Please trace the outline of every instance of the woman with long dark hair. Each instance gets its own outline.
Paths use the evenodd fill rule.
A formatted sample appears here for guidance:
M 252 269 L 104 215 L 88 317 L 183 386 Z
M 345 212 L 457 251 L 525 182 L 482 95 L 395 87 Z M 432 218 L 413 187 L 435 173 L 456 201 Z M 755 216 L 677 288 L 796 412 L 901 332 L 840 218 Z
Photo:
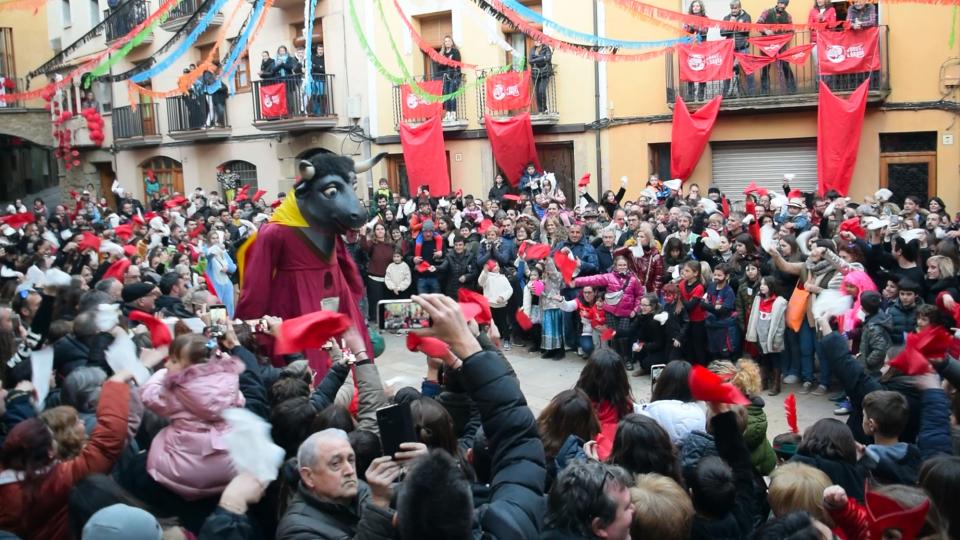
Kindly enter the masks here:
M 591 400 L 601 423 L 601 433 L 597 438 L 597 455 L 601 460 L 606 459 L 610 453 L 617 425 L 624 416 L 633 412 L 635 400 L 629 382 L 626 370 L 620 357 L 612 349 L 597 349 L 582 370 L 575 387 L 583 391 Z
M 442 78 L 443 84 L 442 91 L 444 95 L 450 94 L 454 92 L 459 88 L 461 81 L 461 71 L 459 67 L 454 67 L 443 64 L 438 64 L 437 73 Z M 459 49 L 450 35 L 443 36 L 443 44 L 439 51 L 440 54 L 446 58 L 457 62 L 461 62 L 461 54 Z M 444 117 L 444 121 L 453 121 L 457 119 L 457 102 L 455 98 L 443 102 L 445 112 Z
M 668 363 L 661 372 L 652 390 L 651 403 L 642 406 L 640 413 L 657 421 L 670 437 L 675 444 L 692 431 L 705 430 L 706 422 L 706 415 L 704 410 L 693 398 L 688 381 L 692 366 L 689 362 L 681 360 L 675 360 Z
M 698 42 L 705 42 L 709 28 L 706 21 L 707 17 L 704 4 L 701 0 L 692 0 L 689 6 L 688 15 L 692 16 L 701 17 L 705 20 L 703 25 L 685 24 L 683 26 L 684 31 L 696 37 Z M 706 83 L 702 83 L 687 82 L 687 94 L 686 98 L 691 101 L 703 101 L 705 97 L 705 93 Z
M 387 234 L 385 225 L 376 221 L 370 235 L 361 236 L 361 248 L 367 253 L 368 259 L 367 273 L 368 315 L 369 320 L 376 321 L 378 303 L 386 297 L 387 290 L 384 284 L 384 278 L 387 266 L 392 262 L 394 246 Z
M 666 431 L 652 418 L 639 414 L 629 414 L 620 421 L 616 432 L 612 451 L 607 462 L 624 467 L 633 475 L 655 473 L 674 479 L 680 486 L 684 485 L 680 464 L 673 445 Z
M 599 435 L 601 428 L 600 422 L 589 396 L 581 389 L 575 388 L 559 392 L 541 412 L 537 420 L 539 435 L 543 442 L 548 474 L 546 492 L 561 466 L 560 462 L 568 458 L 567 452 L 573 453 L 581 449 L 584 443 L 594 439 Z

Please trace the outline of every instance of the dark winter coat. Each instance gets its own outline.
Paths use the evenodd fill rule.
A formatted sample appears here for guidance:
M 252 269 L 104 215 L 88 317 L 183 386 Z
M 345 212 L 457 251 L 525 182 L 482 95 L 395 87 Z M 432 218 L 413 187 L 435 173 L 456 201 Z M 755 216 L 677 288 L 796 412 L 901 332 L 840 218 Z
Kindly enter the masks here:
M 369 486 L 363 480 L 358 480 L 358 493 L 350 505 L 343 505 L 319 499 L 301 484 L 294 495 L 285 514 L 280 521 L 276 534 L 277 540 L 339 540 L 345 538 L 352 538 L 356 535 L 358 523 L 361 517 L 361 509 L 372 496 Z
M 896 345 L 903 345 L 905 338 L 905 334 L 916 331 L 916 315 L 918 306 L 923 304 L 921 299 L 917 297 L 917 301 L 910 307 L 904 307 L 898 298 L 890 306 L 886 312 L 891 318 L 890 338 L 892 343 Z
M 438 272 L 442 272 L 442 289 L 445 294 L 453 298 L 457 298 L 458 290 L 462 287 L 469 287 L 476 281 L 475 268 L 473 265 L 473 259 L 467 250 L 458 255 L 454 250 L 448 251 L 444 260 L 438 268 Z M 458 280 L 462 276 L 466 276 L 466 280 L 462 283 Z
M 869 372 L 876 375 L 880 373 L 880 369 L 884 364 L 887 351 L 892 346 L 891 334 L 893 327 L 893 319 L 889 314 L 881 312 L 866 318 L 864 322 L 860 341 L 859 358 Z
M 490 200 L 501 201 L 503 196 L 504 195 L 510 193 L 510 185 L 504 181 L 499 187 L 495 184 L 491 187 L 488 193 L 488 199 Z
M 653 318 L 654 314 L 647 314 L 639 313 L 632 323 L 630 333 L 630 339 L 634 342 L 641 342 L 643 346 L 640 352 L 635 353 L 635 357 L 644 369 L 649 370 L 650 366 L 657 364 L 666 364 L 668 360 L 667 355 L 666 338 L 663 325 Z

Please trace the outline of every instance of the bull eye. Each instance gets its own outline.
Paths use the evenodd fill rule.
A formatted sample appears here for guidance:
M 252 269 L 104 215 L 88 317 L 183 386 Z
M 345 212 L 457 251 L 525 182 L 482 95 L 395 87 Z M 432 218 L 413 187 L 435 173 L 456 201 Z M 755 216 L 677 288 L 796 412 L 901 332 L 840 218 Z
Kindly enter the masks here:
M 339 189 L 335 186 L 330 186 L 326 188 L 323 191 L 324 196 L 328 197 L 328 198 L 332 197 L 337 194 L 338 190 Z

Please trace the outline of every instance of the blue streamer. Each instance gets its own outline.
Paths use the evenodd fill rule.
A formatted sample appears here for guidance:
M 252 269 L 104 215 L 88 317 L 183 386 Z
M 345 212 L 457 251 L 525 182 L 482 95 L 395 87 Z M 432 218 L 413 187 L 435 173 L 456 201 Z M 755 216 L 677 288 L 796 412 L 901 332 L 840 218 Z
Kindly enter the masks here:
M 253 30 L 256 26 L 259 18 L 262 14 L 264 6 L 265 0 L 257 0 L 248 25 L 233 47 L 229 56 L 225 64 L 225 69 L 222 71 L 221 80 L 226 80 L 230 95 L 235 95 L 235 89 L 233 83 L 233 74 L 239 65 L 238 61 L 241 53 L 246 49 L 246 45 Z
M 315 11 L 317 0 L 309 0 L 308 15 L 305 25 L 305 56 L 303 69 L 304 75 L 303 89 L 306 96 L 310 96 L 313 90 L 312 77 L 312 67 L 311 69 L 313 43 L 312 42 L 312 35 L 315 17 Z
M 691 37 L 686 37 L 667 40 L 653 41 L 631 41 L 605 38 L 591 34 L 581 32 L 558 24 L 527 7 L 515 0 L 500 0 L 506 7 L 523 17 L 550 28 L 558 32 L 592 45 L 630 49 L 655 48 L 672 46 L 683 43 L 690 43 L 694 41 Z
M 129 79 L 135 83 L 140 83 L 148 80 L 168 68 L 191 48 L 199 37 L 207 28 L 212 22 L 214 18 L 226 3 L 226 0 L 217 0 L 213 6 L 206 12 L 200 22 L 188 35 L 179 47 L 161 61 L 145 71 L 136 74 Z

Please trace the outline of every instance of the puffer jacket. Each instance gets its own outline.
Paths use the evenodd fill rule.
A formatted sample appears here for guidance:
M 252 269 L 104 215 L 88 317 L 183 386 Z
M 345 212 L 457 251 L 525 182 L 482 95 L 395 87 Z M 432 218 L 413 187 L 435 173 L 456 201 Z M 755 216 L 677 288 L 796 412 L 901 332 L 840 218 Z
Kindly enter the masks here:
M 871 374 L 879 374 L 881 368 L 884 364 L 887 351 L 892 346 L 891 335 L 893 324 L 893 318 L 888 313 L 879 313 L 869 317 L 864 321 L 860 344 L 859 358 Z
M 751 309 L 754 300 L 759 294 L 759 280 L 752 282 L 744 279 L 740 284 L 737 290 L 735 304 L 738 326 L 745 336 L 747 334 L 748 320 L 751 315 Z
M 917 308 L 924 303 L 920 297 L 911 307 L 904 307 L 899 299 L 895 300 L 887 310 L 887 314 L 891 317 L 891 330 L 890 335 L 892 343 L 896 345 L 900 345 L 904 344 L 906 333 L 915 332 L 916 328 Z
M 287 510 L 279 524 L 276 536 L 277 540 L 296 540 L 319 539 L 330 540 L 352 538 L 356 535 L 360 518 L 366 504 L 372 496 L 369 488 L 365 482 L 359 480 L 357 495 L 348 506 L 341 504 L 319 499 L 301 484 L 294 495 Z
M 187 500 L 194 500 L 218 494 L 223 490 L 236 473 L 223 440 L 228 427 L 221 415 L 225 409 L 244 406 L 245 400 L 239 389 L 239 374 L 245 370 L 243 364 L 235 359 L 193 364 L 178 373 L 168 373 L 167 369 L 158 370 L 142 388 L 141 395 L 144 405 L 155 413 L 170 419 L 170 424 L 158 433 L 151 444 L 147 462 L 147 472 L 158 482 Z
M 614 272 L 575 278 L 575 287 L 593 286 L 593 287 L 604 287 L 607 293 L 623 291 L 622 296 L 617 304 L 613 305 L 605 303 L 604 307 L 605 311 L 619 317 L 630 317 L 638 307 L 639 302 L 644 293 L 643 287 L 639 279 L 634 274 L 629 273 L 625 276 L 621 276 Z
M 69 373 L 77 368 L 86 366 L 89 362 L 90 358 L 90 351 L 87 345 L 83 343 L 73 335 L 66 335 L 57 341 L 54 346 L 53 364 L 57 379 L 60 386 Z
M 777 457 L 767 437 L 768 420 L 764 410 L 764 400 L 757 395 L 750 398 L 751 404 L 747 406 L 747 427 L 743 434 L 745 442 L 751 453 L 751 461 L 755 469 L 763 476 L 768 476 L 777 465 Z
M 659 400 L 642 406 L 638 413 L 654 419 L 661 425 L 670 437 L 671 441 L 675 443 L 683 438 L 689 433 L 696 430 L 703 431 L 706 425 L 706 415 L 704 409 L 696 402 L 682 402 L 678 400 Z

